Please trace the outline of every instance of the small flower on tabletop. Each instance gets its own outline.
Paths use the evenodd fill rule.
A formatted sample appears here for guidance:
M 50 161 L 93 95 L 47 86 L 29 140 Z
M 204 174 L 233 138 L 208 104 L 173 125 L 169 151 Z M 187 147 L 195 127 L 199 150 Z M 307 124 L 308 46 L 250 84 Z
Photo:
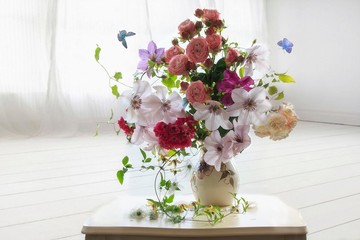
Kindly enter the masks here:
M 203 81 L 197 80 L 199 81 L 192 82 L 188 87 L 186 91 L 186 97 L 188 101 L 192 104 L 197 102 L 198 103 L 203 103 L 211 99 L 207 92 L 207 90 L 205 86 L 202 82 Z
M 157 48 L 156 44 L 152 41 L 150 41 L 147 49 L 140 49 L 139 52 L 139 56 L 141 60 L 138 64 L 137 68 L 144 71 L 147 71 L 147 76 L 150 77 L 152 73 L 153 68 L 149 65 L 149 61 L 158 64 L 162 63 L 162 60 L 164 56 L 164 48 Z
M 189 58 L 189 60 L 195 63 L 201 63 L 205 61 L 208 57 L 209 51 L 209 47 L 207 42 L 205 38 L 201 37 L 196 37 L 198 38 L 193 38 L 189 43 L 186 48 L 186 53 Z
M 130 217 L 137 220 L 141 220 L 148 216 L 148 215 L 147 211 L 143 208 L 139 208 L 135 209 L 132 209 L 130 213 Z

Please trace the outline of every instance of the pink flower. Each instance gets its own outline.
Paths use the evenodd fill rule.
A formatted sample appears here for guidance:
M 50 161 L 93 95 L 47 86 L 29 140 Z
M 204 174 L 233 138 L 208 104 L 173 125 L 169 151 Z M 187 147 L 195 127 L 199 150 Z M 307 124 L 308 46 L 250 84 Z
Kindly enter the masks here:
M 202 18 L 205 20 L 214 22 L 218 20 L 220 20 L 220 14 L 217 10 L 209 9 L 204 9 L 203 12 Z
M 209 49 L 214 52 L 218 51 L 220 48 L 222 44 L 222 39 L 221 35 L 217 34 L 206 35 L 206 40 L 209 46 Z
M 191 39 L 195 34 L 195 24 L 190 20 L 188 19 L 184 21 L 178 26 L 178 28 L 180 36 L 184 39 Z
M 186 49 L 186 53 L 190 61 L 194 62 L 195 63 L 200 63 L 204 62 L 207 58 L 209 53 L 208 44 L 204 37 L 199 37 L 191 40 Z
M 228 64 L 228 66 L 237 61 L 238 55 L 239 57 L 239 52 L 236 50 L 232 48 L 229 48 L 227 52 L 225 58 L 225 62 L 227 66 Z
M 179 46 L 180 45 L 177 45 L 173 46 L 167 50 L 166 49 L 165 56 L 166 63 L 169 63 L 172 58 L 173 57 L 180 54 L 184 54 L 184 49 Z
M 250 91 L 251 90 L 254 83 L 254 81 L 250 76 L 246 76 L 242 78 L 239 77 L 235 71 L 232 71 L 228 69 L 224 71 L 224 79 L 223 79 L 216 84 L 217 88 L 219 91 L 227 93 L 232 92 L 232 90 L 236 88 L 240 88 L 240 87 L 246 90 L 246 91 Z
M 188 57 L 184 54 L 180 54 L 171 58 L 170 62 L 169 63 L 168 69 L 171 74 L 178 75 L 187 75 L 188 71 L 187 73 Z
M 188 87 L 186 91 L 186 96 L 189 102 L 192 104 L 196 102 L 200 103 L 204 103 L 205 101 L 210 100 L 210 98 L 207 93 L 207 91 L 202 81 L 198 80 L 199 81 L 192 82 Z

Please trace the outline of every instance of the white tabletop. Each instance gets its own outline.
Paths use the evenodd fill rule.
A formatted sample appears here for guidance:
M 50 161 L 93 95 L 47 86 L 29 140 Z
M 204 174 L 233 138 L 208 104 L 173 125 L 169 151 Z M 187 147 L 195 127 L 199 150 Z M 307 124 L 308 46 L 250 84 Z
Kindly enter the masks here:
M 298 235 L 305 236 L 307 231 L 306 226 L 299 212 L 295 209 L 288 206 L 276 197 L 264 195 L 244 195 L 245 199 L 255 205 L 244 214 L 232 214 L 226 217 L 220 222 L 214 225 L 205 222 L 191 221 L 186 221 L 176 224 L 170 222 L 164 218 L 160 218 L 157 220 L 150 220 L 147 218 L 139 220 L 130 218 L 130 213 L 133 209 L 146 203 L 145 197 L 141 197 L 129 196 L 121 197 L 98 209 L 92 215 L 84 224 L 82 232 L 89 236 L 93 234 L 100 235 L 149 236 L 198 237 L 231 236 L 286 235 Z M 191 202 L 193 198 L 191 195 L 178 197 L 185 201 Z

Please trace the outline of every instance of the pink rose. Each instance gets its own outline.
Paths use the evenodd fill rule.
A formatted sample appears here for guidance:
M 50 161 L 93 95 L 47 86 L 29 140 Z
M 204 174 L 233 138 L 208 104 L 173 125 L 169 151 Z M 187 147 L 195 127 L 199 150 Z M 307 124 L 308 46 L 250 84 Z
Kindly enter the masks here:
M 219 50 L 221 45 L 222 45 L 222 39 L 221 35 L 217 34 L 210 34 L 212 35 L 207 35 L 206 38 L 207 44 L 208 42 L 209 48 L 210 50 L 215 52 Z
M 236 62 L 237 59 L 239 55 L 238 51 L 232 48 L 229 48 L 226 54 L 225 59 L 226 65 L 230 65 L 235 62 Z
M 187 75 L 187 71 L 188 57 L 184 54 L 180 54 L 171 58 L 171 59 L 169 63 L 168 69 L 171 74 L 178 75 Z
M 205 20 L 211 21 L 213 22 L 217 20 L 220 20 L 220 13 L 216 10 L 208 9 L 204 9 L 203 12 L 202 18 Z
M 184 53 L 184 49 L 179 46 L 180 45 L 177 45 L 173 46 L 167 50 L 166 49 L 165 56 L 166 63 L 169 63 L 172 58 L 173 57 L 177 55 L 182 54 Z
M 184 39 L 191 39 L 195 34 L 195 24 L 190 20 L 188 19 L 184 21 L 178 26 L 178 28 L 180 36 Z
M 189 60 L 195 63 L 200 63 L 204 62 L 207 58 L 209 53 L 208 44 L 204 37 L 199 37 L 191 40 L 186 49 L 186 53 L 189 58 Z
M 186 96 L 189 102 L 192 104 L 196 102 L 200 103 L 204 103 L 205 101 L 210 100 L 210 97 L 208 96 L 206 88 L 202 82 L 203 81 L 197 80 L 199 81 L 192 82 L 188 87 L 186 91 Z

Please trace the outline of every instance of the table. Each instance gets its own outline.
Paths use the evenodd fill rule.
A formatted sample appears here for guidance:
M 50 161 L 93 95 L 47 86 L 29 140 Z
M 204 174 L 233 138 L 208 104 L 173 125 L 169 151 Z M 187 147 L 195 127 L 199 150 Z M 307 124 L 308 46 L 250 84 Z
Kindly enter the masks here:
M 242 196 L 251 203 L 251 206 L 245 214 L 232 214 L 226 217 L 220 222 L 214 225 L 205 222 L 187 221 L 178 224 L 174 224 L 163 218 L 156 220 L 143 219 L 139 220 L 130 218 L 130 212 L 134 209 L 146 203 L 145 197 L 127 196 L 120 197 L 96 210 L 83 225 L 82 231 L 86 236 L 86 240 L 142 240 L 140 239 L 153 240 L 171 239 L 178 240 L 192 239 L 199 240 L 213 240 L 217 239 L 228 240 L 242 239 L 251 240 L 305 240 L 307 231 L 306 226 L 298 210 L 288 206 L 278 198 L 274 196 L 264 195 L 254 195 L 248 194 Z M 186 201 L 191 202 L 193 199 L 192 195 L 181 196 L 182 201 Z

